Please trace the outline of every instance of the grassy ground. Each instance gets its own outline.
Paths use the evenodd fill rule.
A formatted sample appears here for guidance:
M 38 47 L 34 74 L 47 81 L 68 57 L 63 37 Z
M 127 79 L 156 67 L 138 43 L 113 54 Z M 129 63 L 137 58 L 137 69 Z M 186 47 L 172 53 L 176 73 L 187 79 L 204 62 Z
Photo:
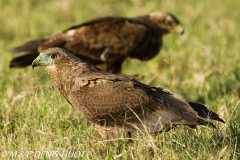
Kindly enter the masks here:
M 175 0 L 168 1 L 124 0 L 120 2 L 108 0 L 97 1 L 81 0 L 54 0 L 50 1 L 34 0 L 25 1 L 19 0 L 0 0 L 0 49 L 1 53 L 0 66 L 0 158 L 8 157 L 11 151 L 25 152 L 32 151 L 30 157 L 38 156 L 42 158 L 36 151 L 80 151 L 81 155 L 77 152 L 75 156 L 84 159 L 209 159 L 240 159 L 240 107 L 239 103 L 240 89 L 240 61 L 239 57 L 240 45 L 240 30 L 239 1 L 235 0 L 221 1 L 217 0 L 205 1 L 197 1 L 187 0 L 183 1 Z M 120 140 L 112 141 L 95 141 L 94 136 L 96 131 L 95 126 L 89 123 L 76 111 L 71 107 L 53 86 L 50 79 L 43 69 L 38 68 L 33 71 L 30 67 L 23 69 L 8 69 L 12 55 L 7 52 L 10 48 L 29 40 L 42 37 L 56 33 L 71 26 L 100 16 L 111 15 L 132 16 L 150 13 L 161 10 L 171 12 L 180 19 L 186 30 L 184 36 L 170 35 L 164 38 L 164 46 L 160 54 L 152 60 L 147 62 L 140 62 L 136 60 L 126 60 L 123 71 L 127 74 L 141 73 L 146 77 L 141 81 L 154 86 L 161 86 L 169 89 L 178 96 L 188 101 L 194 101 L 202 103 L 218 113 L 226 121 L 225 125 L 217 124 L 217 130 L 202 127 L 193 130 L 187 127 L 179 127 L 169 132 L 155 136 L 137 135 L 130 144 Z M 2 154 L 9 150 L 7 157 Z

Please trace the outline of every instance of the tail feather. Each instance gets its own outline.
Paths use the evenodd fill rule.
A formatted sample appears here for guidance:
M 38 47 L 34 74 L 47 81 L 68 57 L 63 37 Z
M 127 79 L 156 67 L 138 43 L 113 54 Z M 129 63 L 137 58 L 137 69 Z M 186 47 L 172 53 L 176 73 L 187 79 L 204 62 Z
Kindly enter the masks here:
M 12 68 L 16 67 L 15 68 L 27 67 L 25 66 L 31 65 L 33 61 L 39 54 L 36 50 L 34 53 L 34 51 L 32 52 L 28 52 L 30 53 L 17 57 L 12 59 L 10 63 L 10 67 Z
M 27 51 L 32 51 L 30 52 L 37 51 L 38 49 L 39 44 L 45 39 L 41 39 L 39 40 L 34 40 L 27 42 L 24 44 L 20 46 L 15 47 L 10 50 L 11 53 L 17 53 Z
M 189 105 L 197 112 L 199 117 L 204 118 L 202 119 L 199 119 L 199 123 L 205 125 L 215 126 L 213 124 L 204 120 L 203 121 L 203 119 L 208 118 L 214 120 L 224 123 L 225 123 L 224 120 L 221 119 L 216 113 L 212 111 L 207 109 L 208 108 L 204 106 L 204 105 L 192 102 L 189 102 Z

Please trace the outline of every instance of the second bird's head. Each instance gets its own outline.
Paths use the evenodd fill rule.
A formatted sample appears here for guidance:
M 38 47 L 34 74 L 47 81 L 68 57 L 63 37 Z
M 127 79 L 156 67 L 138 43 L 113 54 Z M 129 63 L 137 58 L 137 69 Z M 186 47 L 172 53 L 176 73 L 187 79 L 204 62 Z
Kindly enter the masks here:
M 169 13 L 165 12 L 154 12 L 156 13 L 152 13 L 148 16 L 150 16 L 150 20 L 151 18 L 159 27 L 160 28 L 166 32 L 164 33 L 176 33 L 182 35 L 184 33 L 184 29 L 179 20 L 173 15 Z

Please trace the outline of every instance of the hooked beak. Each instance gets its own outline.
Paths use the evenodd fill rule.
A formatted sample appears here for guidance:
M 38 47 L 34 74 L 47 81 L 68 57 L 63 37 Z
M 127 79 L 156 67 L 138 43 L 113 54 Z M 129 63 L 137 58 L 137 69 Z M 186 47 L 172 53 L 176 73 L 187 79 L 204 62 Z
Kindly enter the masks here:
M 40 65 L 40 56 L 39 56 L 35 59 L 34 60 L 32 63 L 32 67 L 34 70 L 34 67 L 36 67 Z
M 48 59 L 46 58 L 49 58 L 45 55 L 40 55 L 35 59 L 34 60 L 32 63 L 32 67 L 34 70 L 34 67 L 40 66 L 44 66 L 48 65 Z

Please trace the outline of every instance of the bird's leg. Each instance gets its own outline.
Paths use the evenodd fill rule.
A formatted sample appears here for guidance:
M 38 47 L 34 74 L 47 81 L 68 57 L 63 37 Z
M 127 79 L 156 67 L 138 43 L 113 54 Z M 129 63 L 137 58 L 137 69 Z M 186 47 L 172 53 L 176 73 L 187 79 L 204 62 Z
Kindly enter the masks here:
M 117 127 L 118 126 L 111 127 L 97 126 L 97 133 L 96 137 L 100 140 L 107 140 L 105 139 L 112 140 L 110 139 L 114 140 L 121 139 L 121 140 L 125 138 L 131 138 L 131 134 L 130 132 L 126 132 Z

